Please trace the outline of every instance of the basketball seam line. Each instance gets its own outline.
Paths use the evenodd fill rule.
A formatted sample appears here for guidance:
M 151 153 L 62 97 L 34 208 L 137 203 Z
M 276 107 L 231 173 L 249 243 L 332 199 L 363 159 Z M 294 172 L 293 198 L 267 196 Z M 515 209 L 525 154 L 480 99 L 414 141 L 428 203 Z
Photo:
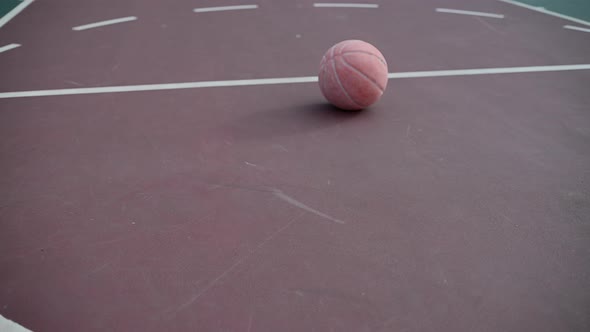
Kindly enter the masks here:
M 359 107 L 363 107 L 362 105 L 358 103 L 354 100 L 352 98 L 344 87 L 340 80 L 338 73 L 336 70 L 336 63 L 334 57 L 334 49 L 332 49 L 332 58 L 331 60 L 332 64 L 332 68 L 337 82 L 343 92 L 350 101 L 354 104 Z
M 347 43 L 343 43 L 341 46 L 341 47 L 338 53 L 333 56 L 336 56 L 341 55 L 344 51 L 348 45 Z
M 356 50 L 354 51 L 343 52 L 338 55 L 342 56 L 346 54 L 353 53 L 360 53 L 370 55 L 376 58 L 382 63 L 386 66 L 387 66 L 387 64 L 385 60 L 381 57 L 373 53 L 366 51 L 358 50 Z
M 362 76 L 368 80 L 376 87 L 380 90 L 383 95 L 384 92 L 384 88 L 379 85 L 375 80 L 364 73 L 358 69 L 348 62 L 344 56 L 342 56 L 342 60 L 345 65 L 350 68 L 358 74 Z

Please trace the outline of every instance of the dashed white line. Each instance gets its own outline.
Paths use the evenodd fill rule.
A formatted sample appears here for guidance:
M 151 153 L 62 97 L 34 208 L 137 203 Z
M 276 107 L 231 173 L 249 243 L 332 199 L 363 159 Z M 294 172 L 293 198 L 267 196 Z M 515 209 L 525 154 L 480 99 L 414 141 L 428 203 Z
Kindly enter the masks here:
M 222 87 L 229 87 L 284 84 L 310 83 L 319 81 L 317 76 L 307 76 L 305 77 L 271 78 L 261 79 L 230 80 L 220 81 L 210 81 L 175 83 L 99 87 L 58 89 L 9 92 L 0 93 L 0 99 L 30 97 L 73 95 L 151 91 Z M 485 75 L 492 74 L 528 73 L 539 72 L 553 72 L 586 70 L 590 70 L 590 64 L 574 64 L 568 65 L 534 66 L 493 68 L 427 71 L 388 73 L 388 78 L 393 79 L 416 78 L 423 78 L 453 76 Z
M 506 3 L 525 8 L 542 13 L 567 20 L 581 24 L 590 26 L 590 22 L 589 22 L 569 16 L 550 11 L 542 7 L 538 7 L 526 4 L 511 0 L 496 0 Z
M 79 31 L 95 28 L 105 26 L 121 23 L 133 21 L 137 20 L 137 17 L 133 16 L 128 16 L 130 17 L 126 17 L 108 20 L 97 22 L 79 26 L 73 27 L 72 30 Z
M 371 9 L 379 8 L 378 4 L 356 3 L 315 3 L 314 2 L 313 7 L 320 8 L 373 8 Z
M 440 8 L 436 8 L 436 12 L 445 13 L 457 14 L 466 15 L 485 17 L 498 18 L 500 19 L 505 17 L 503 16 L 505 15 L 499 14 L 482 12 L 474 11 L 458 10 L 454 9 Z
M 563 28 L 573 30 L 585 32 L 590 32 L 590 29 L 574 26 L 568 25 L 564 25 Z
M 255 5 L 244 5 L 224 6 L 212 7 L 196 8 L 192 10 L 196 13 L 210 12 L 225 11 L 238 10 L 257 9 L 258 5 L 253 4 Z
M 0 28 L 1 28 L 16 16 L 34 1 L 32 0 L 25 0 L 15 7 L 9 12 L 7 14 L 0 18 Z
M 2 53 L 13 49 L 22 46 L 19 44 L 12 43 L 14 44 L 10 44 L 0 47 L 0 53 Z

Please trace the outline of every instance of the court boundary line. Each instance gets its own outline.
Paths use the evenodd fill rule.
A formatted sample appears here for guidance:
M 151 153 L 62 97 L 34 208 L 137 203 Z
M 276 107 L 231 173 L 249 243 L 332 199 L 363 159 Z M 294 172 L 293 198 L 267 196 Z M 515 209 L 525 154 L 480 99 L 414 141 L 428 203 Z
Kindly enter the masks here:
M 34 0 L 24 0 L 5 15 L 4 16 L 0 18 L 0 29 L 9 22 L 21 12 L 29 6 Z
M 590 32 L 590 29 L 586 28 L 579 27 L 570 25 L 564 25 L 563 28 L 566 29 L 578 31 L 585 32 Z
M 78 88 L 35 90 L 28 91 L 0 92 L 0 99 L 34 97 L 56 96 L 113 93 L 191 89 L 202 88 L 229 87 L 267 85 L 307 83 L 318 82 L 318 76 L 306 76 L 303 77 L 269 78 L 259 79 L 248 79 L 213 81 L 205 81 L 174 83 L 134 85 Z M 511 67 L 468 69 L 405 72 L 389 73 L 388 79 L 424 78 L 501 74 L 552 72 L 556 72 L 586 70 L 590 70 L 590 64 L 572 64 L 568 65 L 531 66 L 519 67 Z
M 548 15 L 556 17 L 574 22 L 585 25 L 590 26 L 590 22 L 552 11 L 548 10 L 543 7 L 538 7 L 530 5 L 516 1 L 510 0 L 496 0 L 498 1 L 520 7 L 525 8 Z
M 13 44 L 8 44 L 0 47 L 0 53 L 2 53 L 19 47 L 23 45 L 21 45 L 16 43 L 11 43 Z
M 124 17 L 106 20 L 86 24 L 73 27 L 72 26 L 72 30 L 77 31 L 81 31 L 102 27 L 117 24 L 135 21 L 139 19 L 135 16 L 126 16 L 128 17 Z
M 245 10 L 253 9 L 257 9 L 260 7 L 256 4 L 250 4 L 248 5 L 235 5 L 227 6 L 205 7 L 195 8 L 194 7 L 193 12 L 198 13 L 215 12 L 222 11 Z
M 372 9 L 377 9 L 379 8 L 379 4 L 366 3 L 315 3 L 314 2 L 313 7 L 318 8 L 351 8 Z
M 446 8 L 436 8 L 435 11 L 439 13 L 457 14 L 461 15 L 465 15 L 483 17 L 502 19 L 506 16 L 502 14 L 476 11 L 462 10 Z

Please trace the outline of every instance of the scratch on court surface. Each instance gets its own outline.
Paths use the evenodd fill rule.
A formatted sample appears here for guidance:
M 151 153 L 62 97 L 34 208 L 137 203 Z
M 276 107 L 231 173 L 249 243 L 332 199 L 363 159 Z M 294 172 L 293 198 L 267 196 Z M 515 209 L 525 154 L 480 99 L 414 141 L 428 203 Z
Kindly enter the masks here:
M 260 188 L 250 187 L 238 185 L 216 185 L 214 189 L 221 188 L 231 188 L 262 192 L 272 193 L 274 195 L 278 198 L 296 207 L 308 212 L 316 215 L 333 222 L 341 224 L 347 223 L 319 211 L 310 207 L 303 203 L 289 196 L 280 190 L 275 188 Z
M 249 166 L 259 169 L 263 170 L 264 168 L 258 165 L 245 161 L 244 163 Z
M 110 240 L 101 241 L 90 244 L 87 246 L 103 246 L 108 244 L 119 243 L 117 242 L 127 241 L 139 235 L 135 234 L 131 234 L 131 235 L 123 237 Z
M 365 297 L 366 293 L 360 293 L 360 294 L 347 291 L 343 291 L 335 289 L 325 288 L 309 288 L 305 289 L 291 289 L 287 291 L 301 297 L 307 296 L 311 296 L 316 297 L 322 299 L 327 299 L 331 298 L 351 303 L 356 303 L 366 305 L 371 305 L 370 301 Z
M 499 34 L 504 34 L 504 33 L 495 28 L 490 24 L 488 23 L 484 20 L 479 17 L 475 16 L 477 17 L 473 17 L 483 25 L 490 29 L 490 30 Z
M 272 146 L 275 147 L 285 152 L 288 152 L 288 149 L 282 145 L 278 144 Z
M 304 204 L 285 194 L 281 191 L 277 189 L 273 189 L 272 191 L 275 196 L 292 205 L 306 211 L 314 214 L 331 221 L 341 224 L 345 224 L 345 222 L 332 217 L 328 215 L 314 209 Z
M 78 86 L 84 86 L 84 85 L 78 82 L 73 81 L 69 80 L 66 80 L 63 82 Z
M 112 264 L 110 263 L 112 262 L 107 262 L 96 268 L 88 273 L 87 276 L 89 276 L 99 272 L 103 270 Z
M 261 192 L 268 193 L 272 193 L 272 190 L 264 188 L 262 188 L 251 186 L 244 185 L 228 184 L 216 184 L 211 187 L 212 191 L 221 188 L 226 188 L 239 189 L 248 191 Z
M 507 221 L 512 222 L 513 222 L 511 218 L 510 218 L 504 214 L 503 213 L 499 213 L 500 215 L 501 216 L 507 220 Z
M 254 312 L 252 312 L 249 319 L 248 329 L 247 332 L 250 332 L 251 330 L 254 314 Z
M 206 293 L 220 281 L 228 275 L 237 267 L 243 262 L 247 259 L 251 257 L 254 253 L 260 249 L 267 243 L 291 226 L 293 224 L 298 221 L 302 214 L 301 214 L 294 217 L 285 225 L 273 233 L 262 241 L 241 258 L 239 259 L 211 281 L 200 291 L 198 292 L 187 301 L 179 306 L 172 310 L 166 310 L 163 314 L 171 318 L 175 314 L 183 310 L 193 304 L 202 296 Z

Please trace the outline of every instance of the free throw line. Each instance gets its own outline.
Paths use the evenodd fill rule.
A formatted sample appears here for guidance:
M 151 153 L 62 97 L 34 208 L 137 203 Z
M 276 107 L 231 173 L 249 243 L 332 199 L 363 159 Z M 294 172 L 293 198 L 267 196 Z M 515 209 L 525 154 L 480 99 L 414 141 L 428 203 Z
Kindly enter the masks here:
M 317 8 L 374 8 L 379 8 L 379 5 L 377 4 L 354 3 L 314 3 L 313 6 Z
M 21 46 L 20 44 L 16 44 L 12 43 L 14 44 L 10 44 L 0 47 L 0 53 L 2 53 L 10 50 Z
M 244 5 L 224 6 L 212 7 L 196 8 L 192 10 L 196 13 L 210 12 L 223 11 L 240 10 L 253 9 L 257 9 L 258 5 L 253 4 L 255 5 Z
M 542 13 L 567 20 L 581 24 L 590 26 L 590 22 L 589 22 L 569 16 L 550 11 L 542 7 L 538 7 L 511 0 L 497 0 L 505 3 L 525 8 Z
M 564 25 L 563 28 L 573 30 L 585 32 L 590 32 L 590 29 L 574 26 L 568 25 Z
M 1 28 L 16 16 L 33 2 L 35 0 L 25 0 L 15 7 L 9 12 L 7 14 L 0 18 L 0 28 Z
M 79 26 L 73 27 L 72 30 L 79 31 L 95 28 L 104 26 L 133 21 L 137 20 L 137 17 L 133 16 L 128 16 L 130 17 L 126 17 L 108 20 L 97 22 Z
M 32 97 L 74 95 L 130 92 L 171 90 L 205 88 L 246 86 L 309 83 L 318 81 L 318 76 L 275 78 L 214 81 L 188 82 L 178 83 L 153 84 L 101 87 L 57 89 L 25 91 L 9 92 L 0 93 L 0 99 Z M 535 66 L 517 67 L 447 70 L 406 72 L 388 73 L 388 78 L 393 79 L 438 77 L 501 74 L 542 72 L 552 72 L 586 70 L 590 70 L 590 64 L 574 64 L 570 65 Z
M 473 11 L 460 10 L 443 8 L 436 8 L 436 12 L 466 15 L 485 17 L 498 18 L 504 18 L 504 15 L 492 13 Z

